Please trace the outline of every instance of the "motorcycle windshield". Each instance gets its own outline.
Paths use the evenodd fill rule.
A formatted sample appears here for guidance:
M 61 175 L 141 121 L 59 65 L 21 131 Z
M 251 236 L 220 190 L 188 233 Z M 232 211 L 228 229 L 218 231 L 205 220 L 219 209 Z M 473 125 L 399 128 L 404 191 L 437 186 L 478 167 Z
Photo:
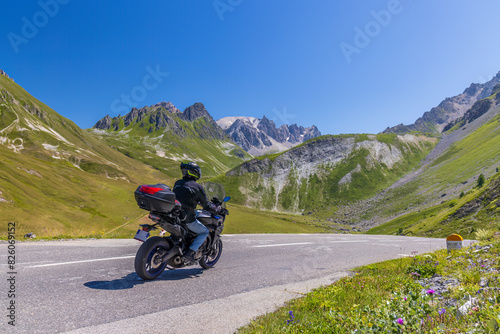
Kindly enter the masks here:
M 226 196 L 225 192 L 224 187 L 222 184 L 210 182 L 206 182 L 204 183 L 203 184 L 204 188 L 207 195 L 208 200 L 212 201 L 212 200 L 215 196 L 220 201 L 222 201 Z

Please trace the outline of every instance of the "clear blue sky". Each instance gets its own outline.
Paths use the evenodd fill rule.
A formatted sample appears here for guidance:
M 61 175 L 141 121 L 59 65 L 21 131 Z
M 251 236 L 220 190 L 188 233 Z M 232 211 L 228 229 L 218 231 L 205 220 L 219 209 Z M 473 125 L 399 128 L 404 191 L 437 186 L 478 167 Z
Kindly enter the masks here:
M 261 0 L 167 0 L 141 1 L 22 0 L 1 2 L 2 21 L 0 25 L 0 68 L 4 70 L 30 93 L 83 128 L 88 128 L 105 115 L 115 116 L 127 113 L 132 103 L 141 106 L 169 100 L 182 110 L 195 102 L 202 102 L 215 119 L 230 116 L 267 116 L 280 124 L 284 121 L 307 126 L 314 124 L 324 133 L 377 133 L 392 125 L 411 123 L 443 99 L 461 93 L 471 82 L 486 82 L 500 70 L 500 2 L 496 0 L 474 1 L 374 0 L 370 1 L 324 0 L 307 1 Z

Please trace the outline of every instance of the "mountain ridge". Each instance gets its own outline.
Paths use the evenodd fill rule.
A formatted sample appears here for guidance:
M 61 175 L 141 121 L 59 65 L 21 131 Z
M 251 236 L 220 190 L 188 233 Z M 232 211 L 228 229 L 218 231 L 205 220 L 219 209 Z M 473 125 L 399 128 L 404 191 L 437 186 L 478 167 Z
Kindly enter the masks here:
M 460 94 L 455 96 L 446 98 L 437 106 L 426 112 L 412 124 L 408 125 L 401 124 L 391 127 L 386 128 L 382 133 L 406 133 L 414 131 L 425 133 L 440 134 L 452 122 L 459 118 L 463 117 L 466 112 L 478 101 L 490 96 L 494 87 L 500 82 L 500 71 L 491 80 L 483 84 L 473 83 Z
M 89 131 L 112 147 L 126 155 L 149 165 L 163 172 L 172 177 L 178 176 L 178 162 L 185 160 L 195 161 L 200 164 L 206 175 L 214 176 L 226 171 L 251 157 L 246 152 L 236 145 L 233 141 L 215 121 L 202 103 L 198 102 L 186 108 L 182 113 L 170 102 L 161 102 L 148 107 L 134 108 L 126 115 L 112 118 L 108 115 L 101 119 Z

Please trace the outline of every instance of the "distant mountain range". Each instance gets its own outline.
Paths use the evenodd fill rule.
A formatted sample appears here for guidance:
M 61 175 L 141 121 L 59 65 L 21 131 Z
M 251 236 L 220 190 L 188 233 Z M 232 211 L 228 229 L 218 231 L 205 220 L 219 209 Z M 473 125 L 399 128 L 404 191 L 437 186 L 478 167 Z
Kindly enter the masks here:
M 489 81 L 483 84 L 472 83 L 463 93 L 456 96 L 447 98 L 441 102 L 438 106 L 425 113 L 411 125 L 406 125 L 400 124 L 396 126 L 386 128 L 383 133 L 406 133 L 414 131 L 425 133 L 437 134 L 450 129 L 450 124 L 455 123 L 457 119 L 461 118 L 475 103 L 491 95 L 495 86 L 500 83 L 500 72 Z
M 127 115 L 114 117 L 106 116 L 95 124 L 93 128 L 99 130 L 104 130 L 110 133 L 123 131 L 127 132 L 137 126 L 142 129 L 147 129 L 148 135 L 159 131 L 167 132 L 182 138 L 195 136 L 208 140 L 220 140 L 225 141 L 227 145 L 235 144 L 253 156 L 260 156 L 265 154 L 282 152 L 315 137 L 322 135 L 316 126 L 305 128 L 296 124 L 288 125 L 284 124 L 278 128 L 273 121 L 265 117 L 261 119 L 250 117 L 226 117 L 215 122 L 202 103 L 196 103 L 181 112 L 170 102 L 162 102 L 149 107 L 133 108 Z M 239 158 L 244 158 L 244 154 L 237 151 L 232 152 Z M 188 123 L 195 124 L 194 132 L 190 133 Z M 198 120 L 205 119 L 203 126 L 196 126 Z M 201 157 L 192 156 L 194 160 Z M 186 154 L 191 150 L 187 148 Z
M 217 123 L 236 143 L 246 151 L 255 156 L 260 156 L 265 154 L 282 152 L 315 137 L 321 136 L 321 133 L 315 125 L 305 128 L 296 124 L 288 125 L 284 124 L 277 129 L 276 124 L 265 116 L 261 119 L 250 117 L 226 117 L 218 120 Z
M 107 144 L 128 156 L 152 166 L 172 177 L 179 176 L 178 162 L 185 160 L 197 162 L 202 168 L 206 176 L 214 176 L 224 172 L 251 157 L 234 143 L 232 139 L 215 122 L 202 103 L 196 103 L 181 112 L 170 102 L 162 102 L 149 107 L 133 108 L 127 115 L 114 117 L 105 116 L 94 125 L 92 132 Z

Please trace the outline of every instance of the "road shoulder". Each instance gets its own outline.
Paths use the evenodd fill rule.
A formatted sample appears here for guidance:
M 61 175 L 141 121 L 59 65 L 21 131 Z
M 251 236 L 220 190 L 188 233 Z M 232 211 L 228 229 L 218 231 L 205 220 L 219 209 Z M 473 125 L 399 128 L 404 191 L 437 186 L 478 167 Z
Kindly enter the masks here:
M 273 311 L 282 306 L 289 300 L 300 297 L 318 287 L 331 284 L 342 277 L 347 276 L 347 272 L 339 272 L 325 277 L 297 283 L 287 284 L 264 288 L 253 291 L 233 295 L 223 298 L 171 309 L 146 315 L 104 324 L 77 329 L 66 333 L 77 334 L 106 334 L 110 333 L 133 334 L 140 332 L 157 333 L 163 333 L 167 331 L 180 334 L 185 333 L 233 333 L 239 328 L 245 325 L 258 316 Z

